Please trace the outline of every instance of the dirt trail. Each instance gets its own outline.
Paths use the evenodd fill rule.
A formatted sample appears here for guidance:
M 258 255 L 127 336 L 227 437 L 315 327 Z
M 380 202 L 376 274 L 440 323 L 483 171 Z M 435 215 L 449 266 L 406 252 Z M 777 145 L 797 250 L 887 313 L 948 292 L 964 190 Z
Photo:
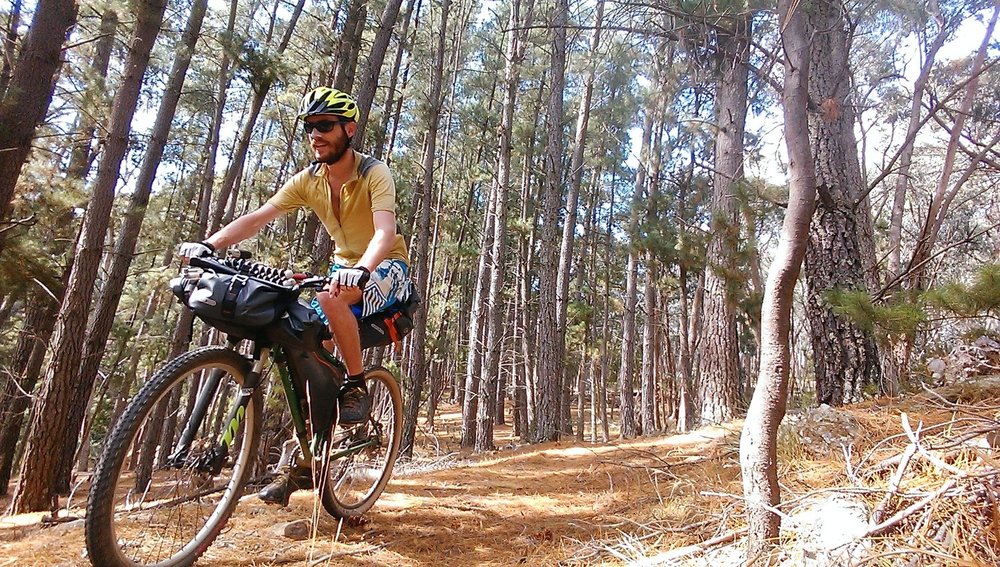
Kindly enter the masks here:
M 710 514 L 697 494 L 708 486 L 738 491 L 738 469 L 734 453 L 734 434 L 721 430 L 704 430 L 688 436 L 657 437 L 626 443 L 595 444 L 553 443 L 505 449 L 483 457 L 457 454 L 400 467 L 389 487 L 372 510 L 356 525 L 340 525 L 322 512 L 311 491 L 297 492 L 286 509 L 264 505 L 253 495 L 245 496 L 226 529 L 198 564 L 208 566 L 391 565 L 395 566 L 608 564 L 620 562 L 603 545 L 622 541 L 651 542 L 642 538 L 676 530 L 677 543 L 692 541 L 697 534 L 683 534 L 683 526 L 695 525 Z M 0 565 L 89 565 L 83 553 L 83 531 L 79 522 L 41 530 L 38 515 L 3 518 L 0 522 Z M 312 517 L 319 515 L 317 533 L 311 540 L 297 541 L 281 535 L 286 523 Z M 497 430 L 498 446 L 510 442 L 506 428 Z M 453 421 L 443 434 L 450 448 L 455 427 Z

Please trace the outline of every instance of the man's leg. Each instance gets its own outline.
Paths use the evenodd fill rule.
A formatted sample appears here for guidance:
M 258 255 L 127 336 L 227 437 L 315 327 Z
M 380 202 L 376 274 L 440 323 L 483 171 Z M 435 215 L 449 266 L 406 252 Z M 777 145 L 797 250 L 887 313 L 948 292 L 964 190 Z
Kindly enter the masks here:
M 363 371 L 358 324 L 350 306 L 360 301 L 363 293 L 357 289 L 343 290 L 335 297 L 327 292 L 317 293 L 317 298 L 329 322 L 330 330 L 338 345 L 349 375 L 353 376 L 360 375 Z
M 346 289 L 335 295 L 324 292 L 316 296 L 330 324 L 330 329 L 340 349 L 347 371 L 347 376 L 338 396 L 339 408 L 339 422 L 343 424 L 359 423 L 367 418 L 370 408 L 370 401 L 364 379 L 358 323 L 350 306 L 361 301 L 363 292 L 358 289 Z
M 340 423 L 356 423 L 364 420 L 367 416 L 370 404 L 364 378 L 357 319 L 349 306 L 361 300 L 362 293 L 359 289 L 342 290 L 336 297 L 327 292 L 317 293 L 317 299 L 329 323 L 330 329 L 340 349 L 348 374 L 338 396 Z M 257 494 L 264 502 L 287 506 L 291 492 L 301 489 L 313 487 L 311 468 L 292 463 L 283 467 L 277 478 Z

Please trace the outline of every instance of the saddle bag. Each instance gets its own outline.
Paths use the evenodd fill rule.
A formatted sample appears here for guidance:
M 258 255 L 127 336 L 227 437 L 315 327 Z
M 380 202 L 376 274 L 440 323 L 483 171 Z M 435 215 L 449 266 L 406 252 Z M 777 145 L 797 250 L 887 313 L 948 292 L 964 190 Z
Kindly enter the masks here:
M 397 302 L 384 311 L 378 312 L 359 320 L 359 335 L 362 349 L 386 346 L 399 342 L 412 331 L 414 325 L 413 320 L 420 303 L 420 299 L 417 293 L 411 289 L 411 293 L 408 298 L 401 302 Z

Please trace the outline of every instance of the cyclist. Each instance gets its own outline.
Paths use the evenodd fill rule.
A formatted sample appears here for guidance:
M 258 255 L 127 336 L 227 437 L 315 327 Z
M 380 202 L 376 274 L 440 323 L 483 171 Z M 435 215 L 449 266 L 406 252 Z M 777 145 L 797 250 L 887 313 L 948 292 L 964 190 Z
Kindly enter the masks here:
M 266 224 L 285 213 L 304 207 L 313 209 L 336 244 L 330 270 L 331 282 L 324 292 L 317 294 L 313 307 L 330 328 L 347 369 L 347 375 L 338 395 L 340 424 L 350 424 L 363 422 L 371 410 L 371 400 L 365 385 L 357 319 L 384 310 L 396 302 L 405 300 L 409 293 L 409 258 L 404 238 L 396 231 L 395 185 L 387 164 L 352 149 L 351 144 L 357 128 L 358 105 L 349 94 L 329 87 L 319 87 L 306 94 L 301 101 L 298 116 L 303 121 L 305 132 L 314 157 L 312 164 L 289 179 L 268 202 L 256 210 L 236 219 L 203 241 L 182 244 L 178 253 L 186 257 L 207 255 L 256 235 Z M 287 504 L 290 491 L 311 486 L 310 470 L 291 466 L 258 495 L 267 502 Z

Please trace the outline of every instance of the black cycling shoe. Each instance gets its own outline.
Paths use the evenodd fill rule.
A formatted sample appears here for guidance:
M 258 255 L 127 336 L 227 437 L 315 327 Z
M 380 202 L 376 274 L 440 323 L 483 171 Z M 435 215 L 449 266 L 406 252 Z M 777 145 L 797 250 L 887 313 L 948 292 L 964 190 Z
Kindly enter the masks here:
M 364 380 L 346 380 L 338 393 L 339 409 L 339 423 L 346 425 L 357 424 L 365 421 L 368 417 L 371 410 L 371 399 L 366 386 Z
M 313 487 L 312 471 L 309 467 L 297 466 L 284 466 L 274 480 L 258 493 L 258 498 L 268 504 L 276 504 L 283 507 L 288 505 L 291 493 L 297 490 Z

